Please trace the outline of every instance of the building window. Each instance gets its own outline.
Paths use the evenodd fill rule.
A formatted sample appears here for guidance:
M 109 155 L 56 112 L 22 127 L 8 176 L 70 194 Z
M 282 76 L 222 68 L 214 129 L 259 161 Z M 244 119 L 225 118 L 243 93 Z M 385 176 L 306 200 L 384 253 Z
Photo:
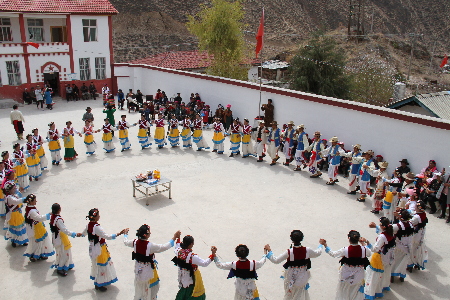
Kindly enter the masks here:
M 98 57 L 96 58 L 95 59 L 96 78 L 97 79 L 106 79 L 106 58 L 104 57 Z
M 43 19 L 28 19 L 27 21 L 28 27 L 29 39 L 30 41 L 43 42 L 44 38 Z
M 98 41 L 97 40 L 97 24 L 96 19 L 83 19 L 82 22 L 83 26 L 83 30 L 84 42 Z
M 20 85 L 22 84 L 21 80 L 20 69 L 19 61 L 6 61 L 7 73 L 9 85 L 16 86 Z
M 4 41 L 2 42 L 8 41 L 12 41 L 11 23 L 10 18 L 0 18 L 0 41 Z
M 0 75 L 0 87 L 3 86 L 2 81 L 1 72 Z
M 90 64 L 90 59 L 88 58 L 81 58 L 79 59 L 80 69 L 80 80 L 84 81 L 89 80 L 91 79 Z

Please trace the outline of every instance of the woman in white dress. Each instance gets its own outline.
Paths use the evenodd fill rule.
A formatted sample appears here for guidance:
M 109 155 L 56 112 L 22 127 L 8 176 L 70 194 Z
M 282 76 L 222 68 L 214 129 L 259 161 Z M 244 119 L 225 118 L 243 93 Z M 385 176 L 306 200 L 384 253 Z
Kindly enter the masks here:
M 31 262 L 35 262 L 38 260 L 47 260 L 49 256 L 51 256 L 55 254 L 52 243 L 51 238 L 50 238 L 43 222 L 50 219 L 50 213 L 42 215 L 39 212 L 36 207 L 37 200 L 35 194 L 30 194 L 24 199 L 27 204 L 25 211 L 25 220 L 29 241 L 29 243 L 24 255 L 28 257 Z
M 368 247 L 369 243 L 365 238 L 361 238 L 358 231 L 351 230 L 348 235 L 350 245 L 342 248 L 336 251 L 332 251 L 325 242 L 325 251 L 332 257 L 336 257 L 340 258 L 341 267 L 339 269 L 339 281 L 335 300 L 364 300 L 364 286 L 365 268 L 370 264 L 368 258 L 372 253 Z M 357 244 L 361 242 L 361 247 Z
M 289 249 L 285 250 L 282 254 L 277 257 L 273 255 L 269 245 L 266 247 L 269 252 L 266 257 L 273 263 L 278 264 L 285 261 L 284 268 L 285 268 L 284 275 L 284 289 L 285 291 L 284 300 L 306 300 L 310 299 L 308 290 L 310 286 L 308 282 L 311 276 L 309 269 L 311 268 L 311 258 L 316 258 L 322 254 L 323 245 L 320 245 L 316 250 L 300 245 L 304 237 L 303 233 L 299 230 L 293 230 L 290 235 L 293 246 Z M 320 240 L 320 243 L 325 243 L 325 240 Z
M 114 266 L 111 260 L 110 254 L 107 247 L 106 240 L 111 240 L 126 232 L 126 228 L 116 234 L 107 234 L 98 222 L 100 218 L 99 210 L 95 208 L 90 210 L 88 215 L 86 218 L 90 221 L 86 227 L 82 234 L 83 236 L 88 235 L 89 243 L 89 254 L 91 258 L 91 275 L 90 277 L 94 282 L 95 289 L 103 292 L 107 290 L 106 286 L 110 285 L 118 280 L 116 274 Z
M 182 232 L 177 231 L 171 240 L 165 244 L 155 244 L 149 241 L 148 240 L 151 234 L 149 225 L 143 224 L 137 231 L 136 235 L 139 239 L 128 240 L 128 229 L 125 230 L 124 239 L 124 245 L 134 249 L 132 253 L 132 259 L 135 260 L 135 278 L 134 282 L 135 288 L 135 293 L 134 300 L 156 300 L 159 289 L 159 278 L 155 262 L 156 262 L 154 253 L 159 253 L 167 250 L 174 246 L 175 240 L 179 238 Z
M 52 206 L 52 211 L 50 219 L 50 227 L 52 234 L 52 238 L 53 246 L 55 247 L 56 257 L 55 261 L 51 267 L 56 269 L 58 274 L 62 276 L 66 276 L 68 270 L 74 269 L 74 264 L 72 260 L 71 248 L 72 246 L 68 238 L 70 235 L 73 239 L 75 236 L 79 237 L 83 234 L 73 232 L 67 229 L 64 223 L 64 219 L 60 216 L 61 210 L 61 205 L 55 202 Z

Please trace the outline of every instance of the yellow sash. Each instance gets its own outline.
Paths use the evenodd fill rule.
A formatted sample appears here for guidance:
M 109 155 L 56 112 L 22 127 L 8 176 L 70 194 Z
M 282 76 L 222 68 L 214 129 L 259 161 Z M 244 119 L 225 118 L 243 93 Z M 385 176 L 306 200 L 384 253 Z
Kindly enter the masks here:
M 56 150 L 60 150 L 61 147 L 60 146 L 59 141 L 50 141 L 49 144 L 49 150 L 51 151 Z
M 231 137 L 230 141 L 232 142 L 230 143 L 239 143 L 241 140 L 241 136 L 238 134 L 232 134 Z
M 155 132 L 154 139 L 157 140 L 163 140 L 165 136 L 165 132 L 163 127 L 156 127 Z
M 47 232 L 44 226 L 43 222 L 36 223 L 38 224 L 33 225 L 34 229 L 34 237 L 36 241 L 37 241 L 46 235 Z
M 24 218 L 20 211 L 15 211 L 11 213 L 11 216 L 9 221 L 9 225 L 14 226 L 19 226 L 23 224 L 24 222 Z
M 179 135 L 179 130 L 177 129 L 171 129 L 169 136 L 172 137 L 178 137 Z
M 224 134 L 221 132 L 214 132 L 213 139 L 215 141 L 219 142 L 224 140 Z
M 111 142 L 112 138 L 112 133 L 110 132 L 108 133 L 104 133 L 102 139 L 103 142 Z
M 43 147 L 41 146 L 37 149 L 36 154 L 40 157 L 41 157 L 45 155 L 45 152 Z
M 147 136 L 147 129 L 143 128 L 141 128 L 140 130 L 139 128 L 138 134 L 138 138 L 146 138 Z
M 26 160 L 28 166 L 35 166 L 39 164 L 40 163 L 40 159 L 38 155 L 35 154 L 35 155 L 27 157 Z
M 84 142 L 88 144 L 90 144 L 94 142 L 94 137 L 91 133 L 90 135 L 85 135 L 85 137 Z
M 380 271 L 384 271 L 384 266 L 382 261 L 381 254 L 379 253 L 373 253 L 371 257 L 370 264 L 372 268 L 377 270 Z
M 259 293 L 257 289 L 255 289 L 253 295 L 254 298 L 259 298 Z
M 188 127 L 186 130 L 186 128 L 182 130 L 181 135 L 182 136 L 187 136 L 189 134 L 190 130 Z
M 97 258 L 97 264 L 106 265 L 110 257 L 109 251 L 108 251 L 106 243 L 101 246 L 101 253 Z
M 388 191 L 386 194 L 384 201 L 389 202 L 387 203 L 392 203 L 394 196 L 392 193 L 393 192 Z
M 66 137 L 64 137 L 64 147 L 67 148 L 74 148 L 74 137 L 70 135 Z
M 192 295 L 192 297 L 199 297 L 204 294 L 205 294 L 205 290 L 201 274 L 199 269 L 197 269 L 194 273 L 194 287 Z
M 122 130 L 119 130 L 119 139 L 123 139 L 128 137 L 128 130 L 126 129 Z
M 149 286 L 152 287 L 158 283 L 159 279 L 159 278 L 156 268 L 154 268 L 153 271 L 153 277 L 149 282 Z
M 245 143 L 249 143 L 251 139 L 251 136 L 246 134 L 246 136 L 245 134 L 242 138 L 242 142 Z
M 201 136 L 202 134 L 202 130 L 196 129 L 195 131 L 194 129 L 193 137 L 197 138 Z
M 61 240 L 61 241 L 64 247 L 64 248 L 66 251 L 70 249 L 72 246 L 67 235 L 63 232 L 61 231 L 59 232 Z

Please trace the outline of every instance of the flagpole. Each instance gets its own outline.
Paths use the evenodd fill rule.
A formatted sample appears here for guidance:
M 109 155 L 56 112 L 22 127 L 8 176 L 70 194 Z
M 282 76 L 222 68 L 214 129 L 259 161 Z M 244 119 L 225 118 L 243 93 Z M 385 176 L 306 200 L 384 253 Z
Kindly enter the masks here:
M 260 83 L 259 96 L 258 116 L 258 119 L 260 116 L 261 107 L 262 97 L 262 80 L 263 62 L 262 55 L 260 55 L 260 75 L 259 79 Z M 261 52 L 262 54 L 262 49 Z
M 262 10 L 262 15 L 256 37 L 257 41 L 256 50 L 256 56 L 258 59 L 258 54 L 262 54 L 263 43 L 264 37 L 264 6 Z M 261 113 L 262 92 L 262 82 L 263 62 L 262 55 L 259 56 L 260 60 L 260 68 L 259 79 L 260 87 L 259 91 L 260 93 L 259 98 L 258 114 L 258 118 L 260 117 Z

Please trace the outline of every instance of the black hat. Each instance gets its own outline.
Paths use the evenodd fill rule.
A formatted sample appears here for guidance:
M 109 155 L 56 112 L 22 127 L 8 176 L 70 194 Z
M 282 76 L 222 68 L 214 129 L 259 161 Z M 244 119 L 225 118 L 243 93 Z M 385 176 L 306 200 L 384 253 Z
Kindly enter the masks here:
M 408 159 L 402 159 L 402 160 L 398 162 L 402 163 L 406 163 L 404 164 L 409 165 L 408 161 L 406 160 Z

